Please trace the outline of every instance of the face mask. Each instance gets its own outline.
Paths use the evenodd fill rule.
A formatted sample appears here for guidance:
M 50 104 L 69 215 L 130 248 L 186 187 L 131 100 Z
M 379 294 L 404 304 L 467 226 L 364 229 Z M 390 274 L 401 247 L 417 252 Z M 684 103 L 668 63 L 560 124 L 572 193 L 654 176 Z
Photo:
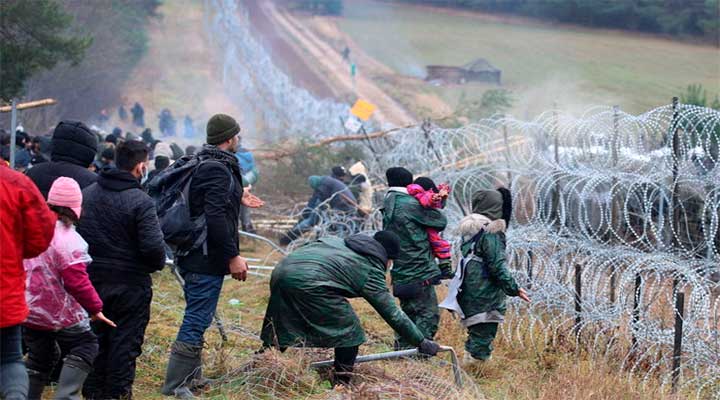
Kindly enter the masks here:
M 149 172 L 147 167 L 145 166 L 144 166 L 142 175 L 141 180 L 141 185 L 144 185 L 146 182 L 148 178 Z

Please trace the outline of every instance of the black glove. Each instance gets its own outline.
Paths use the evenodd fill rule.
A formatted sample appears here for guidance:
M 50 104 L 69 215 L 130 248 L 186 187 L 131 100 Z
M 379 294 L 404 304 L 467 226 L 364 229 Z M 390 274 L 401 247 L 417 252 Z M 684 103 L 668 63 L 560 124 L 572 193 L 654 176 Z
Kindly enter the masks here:
M 418 347 L 419 353 L 431 356 L 435 356 L 441 347 L 435 342 L 427 339 L 423 339 L 423 340 L 419 345 Z
M 452 271 L 452 263 L 450 259 L 444 259 L 446 260 L 441 260 L 438 264 L 439 268 L 441 272 L 440 279 L 452 279 L 454 275 Z

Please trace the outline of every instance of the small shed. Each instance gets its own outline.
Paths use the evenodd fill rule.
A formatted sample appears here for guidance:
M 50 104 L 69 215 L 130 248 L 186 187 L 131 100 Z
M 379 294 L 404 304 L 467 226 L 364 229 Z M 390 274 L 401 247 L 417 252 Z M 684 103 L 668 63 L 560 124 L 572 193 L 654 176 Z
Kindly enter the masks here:
M 493 66 L 485 59 L 479 58 L 461 67 L 454 66 L 432 65 L 426 66 L 427 76 L 425 81 L 437 81 L 448 84 L 463 84 L 470 81 L 493 83 L 499 85 L 501 84 L 501 70 Z

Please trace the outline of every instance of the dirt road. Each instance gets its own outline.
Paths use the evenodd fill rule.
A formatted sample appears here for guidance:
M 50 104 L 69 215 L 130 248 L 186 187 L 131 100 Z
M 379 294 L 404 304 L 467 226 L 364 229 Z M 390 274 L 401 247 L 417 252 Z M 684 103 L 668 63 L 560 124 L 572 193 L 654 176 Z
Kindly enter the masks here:
M 417 123 L 416 119 L 406 110 L 360 71 L 356 77 L 354 83 L 350 73 L 350 66 L 342 57 L 339 52 L 308 29 L 293 16 L 287 12 L 277 9 L 274 4 L 266 0 L 259 0 L 261 8 L 276 27 L 281 28 L 301 46 L 305 57 L 309 58 L 326 72 L 327 82 L 341 92 L 349 93 L 351 97 L 364 99 L 376 105 L 377 109 L 373 117 L 382 124 L 389 124 L 397 126 L 403 126 Z

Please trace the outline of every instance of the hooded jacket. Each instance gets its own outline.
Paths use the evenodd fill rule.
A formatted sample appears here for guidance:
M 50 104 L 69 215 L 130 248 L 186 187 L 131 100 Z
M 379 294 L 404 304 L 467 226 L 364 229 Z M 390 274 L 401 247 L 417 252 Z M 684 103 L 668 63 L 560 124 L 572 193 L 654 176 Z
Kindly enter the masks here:
M 365 336 L 359 320 L 347 299 L 361 297 L 367 300 L 371 305 L 390 326 L 413 345 L 419 344 L 424 339 L 423 335 L 414 324 L 397 306 L 385 283 L 387 256 L 383 247 L 371 237 L 364 235 L 354 235 L 344 240 L 336 237 L 326 237 L 301 247 L 284 259 L 273 271 L 270 284 L 271 294 L 263 324 L 261 337 L 265 345 L 321 347 L 350 347 L 365 343 Z
M 437 210 L 423 208 L 417 200 L 408 194 L 406 188 L 396 189 L 391 188 L 385 197 L 383 210 L 383 229 L 391 231 L 398 235 L 400 239 L 400 256 L 395 260 L 391 273 L 393 284 L 410 284 L 433 278 L 439 275 L 440 271 L 435 261 L 425 228 L 434 228 L 440 231 L 445 229 L 447 222 L 446 217 Z
M 308 203 L 307 208 L 314 209 L 324 202 L 329 199 L 329 204 L 332 209 L 347 212 L 356 212 L 355 204 L 356 200 L 352 193 L 344 183 L 337 179 L 329 176 L 311 176 L 309 179 L 309 184 L 314 191 L 312 196 Z
M 506 267 L 505 250 L 506 246 L 505 237 L 506 224 L 503 219 L 493 220 L 484 215 L 478 214 L 471 214 L 461 220 L 458 230 L 464 241 L 461 249 L 463 256 L 463 260 L 456 270 L 456 274 L 451 283 L 447 298 L 439 306 L 457 312 L 461 315 L 461 323 L 465 326 L 471 326 L 480 323 L 498 323 L 503 321 L 506 310 L 506 296 L 518 296 L 519 286 Z
M 16 325 L 22 322 L 29 313 L 25 297 L 25 271 L 23 267 L 23 259 L 36 257 L 47 249 L 53 237 L 57 215 L 50 210 L 35 186 L 26 176 L 0 164 L 0 328 Z
M 27 174 L 39 189 L 45 199 L 52 184 L 59 177 L 69 177 L 77 181 L 82 190 L 97 180 L 97 175 L 88 170 L 96 155 L 98 144 L 97 137 L 83 123 L 75 121 L 61 121 L 54 130 L 51 142 L 51 161 L 38 164 L 28 170 Z
M 154 202 L 142 189 L 138 180 L 129 172 L 117 169 L 103 169 L 97 182 L 83 190 L 83 214 L 77 230 L 89 245 L 89 253 L 93 260 L 87 269 L 93 283 L 106 282 L 120 282 L 130 284 L 151 285 L 152 281 L 149 274 L 163 268 L 166 258 L 163 236 L 157 216 Z

